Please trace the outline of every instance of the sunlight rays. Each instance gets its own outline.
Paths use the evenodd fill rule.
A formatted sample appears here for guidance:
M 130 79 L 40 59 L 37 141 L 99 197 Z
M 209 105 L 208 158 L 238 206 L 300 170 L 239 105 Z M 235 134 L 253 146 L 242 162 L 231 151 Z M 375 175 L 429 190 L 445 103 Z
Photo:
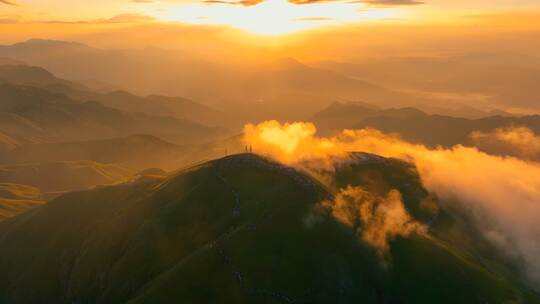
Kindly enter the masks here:
M 180 7 L 173 8 L 154 16 L 161 20 L 186 22 L 196 24 L 214 24 L 232 26 L 253 33 L 263 35 L 280 35 L 329 24 L 339 24 L 359 21 L 388 19 L 396 17 L 396 12 L 388 9 L 370 9 L 365 4 L 340 2 L 303 5 L 293 4 L 285 0 L 269 0 L 256 5 L 247 6 L 226 3 L 198 4 L 184 5 Z

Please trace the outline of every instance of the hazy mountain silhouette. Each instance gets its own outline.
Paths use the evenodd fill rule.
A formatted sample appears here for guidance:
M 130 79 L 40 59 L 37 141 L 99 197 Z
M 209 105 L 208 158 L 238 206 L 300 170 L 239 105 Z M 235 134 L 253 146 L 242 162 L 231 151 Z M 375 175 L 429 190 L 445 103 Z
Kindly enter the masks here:
M 459 144 L 471 144 L 470 136 L 472 132 L 477 131 L 489 132 L 495 129 L 516 125 L 528 127 L 536 133 L 540 132 L 540 116 L 536 115 L 517 117 L 508 117 L 494 116 L 475 120 L 436 115 L 423 115 L 410 117 L 395 117 L 384 115 L 367 118 L 354 125 L 355 128 L 373 127 L 382 131 L 400 134 L 403 138 L 409 141 L 426 144 L 432 146 L 440 145 L 447 146 L 451 146 Z
M 258 303 L 295 302 L 386 303 L 390 302 L 421 303 L 477 303 L 513 301 L 519 303 L 539 303 L 538 297 L 525 290 L 518 281 L 512 281 L 485 267 L 477 257 L 466 254 L 442 238 L 447 225 L 432 224 L 439 233 L 429 238 L 420 236 L 398 238 L 391 243 L 392 266 L 386 269 L 381 266 L 373 249 L 357 239 L 355 232 L 339 223 L 329 215 L 320 214 L 318 220 L 309 225 L 306 219 L 321 200 L 332 196 L 324 186 L 305 174 L 253 155 L 236 155 L 196 166 L 166 177 L 145 177 L 128 183 L 65 195 L 19 216 L 0 222 L 0 300 L 11 303 L 51 302 L 134 303 L 165 302 L 175 298 L 187 303 L 213 302 Z M 383 185 L 402 188 L 406 206 L 414 216 L 423 217 L 415 209 L 427 193 L 410 170 L 374 156 L 361 156 L 356 164 L 342 169 L 341 182 L 365 171 L 380 174 Z M 394 174 L 386 175 L 385 170 L 391 170 Z M 463 233 L 452 228 L 452 233 Z
M 540 97 L 536 84 L 540 71 L 540 65 L 534 64 L 539 60 L 532 57 L 530 66 L 523 64 L 526 60 L 515 54 L 485 54 L 484 60 L 477 60 L 482 54 L 455 55 L 443 58 L 427 57 L 391 57 L 360 63 L 336 62 L 316 62 L 305 64 L 291 58 L 254 63 L 245 62 L 223 63 L 219 61 L 207 59 L 190 52 L 152 48 L 140 49 L 112 50 L 95 48 L 79 43 L 42 40 L 31 40 L 13 45 L 0 46 L 0 56 L 12 58 L 43 67 L 64 78 L 81 82 L 90 79 L 96 79 L 113 87 L 126 89 L 139 95 L 158 94 L 172 96 L 183 96 L 223 110 L 257 120 L 274 118 L 287 120 L 304 118 L 326 106 L 333 100 L 363 100 L 383 106 L 418 106 L 431 114 L 464 117 L 474 119 L 494 115 L 508 115 L 502 111 L 485 110 L 484 108 L 514 108 L 535 109 Z
M 130 176 L 134 173 L 128 169 L 118 165 L 110 164 L 101 164 L 96 162 L 83 160 L 85 161 L 70 161 L 43 163 L 36 163 L 0 165 L 0 181 L 7 183 L 11 183 L 29 185 L 37 188 L 44 192 L 56 192 L 85 189 L 93 186 L 113 183 Z
M 156 95 L 150 95 L 143 97 L 134 95 L 124 91 L 117 91 L 101 94 L 71 90 L 64 93 L 73 98 L 89 101 L 91 100 L 98 101 L 107 106 L 125 111 L 140 112 L 160 116 L 172 116 L 177 118 L 213 126 L 224 126 L 230 123 L 230 118 L 228 114 L 218 111 L 206 106 L 181 97 L 172 97 Z
M 536 133 L 540 133 L 540 116 L 536 115 L 520 116 L 491 116 L 479 119 L 470 119 L 439 115 L 430 115 L 414 107 L 381 109 L 360 103 L 342 103 L 338 102 L 319 112 L 310 118 L 320 129 L 321 134 L 333 134 L 347 128 L 374 128 L 384 132 L 399 134 L 404 140 L 434 146 L 440 145 L 449 146 L 460 144 L 471 144 L 470 136 L 472 132 L 477 131 L 487 132 L 496 129 L 515 125 L 528 127 Z
M 102 103 L 107 106 L 129 112 L 143 112 L 147 114 L 162 116 L 173 116 L 178 118 L 211 125 L 222 125 L 226 124 L 229 118 L 226 114 L 213 109 L 185 98 L 177 97 L 170 97 L 155 95 L 151 95 L 143 97 L 134 95 L 125 91 L 97 92 L 77 83 L 58 78 L 43 68 L 20 65 L 8 65 L 4 66 L 0 65 L 0 83 L 35 86 L 57 93 L 63 94 L 73 99 L 84 102 L 87 101 L 97 101 Z
M 88 79 L 97 79 L 120 88 L 127 88 L 138 95 L 159 94 L 174 96 L 184 96 L 237 114 L 258 119 L 280 118 L 297 118 L 310 112 L 314 112 L 327 105 L 330 100 L 340 99 L 353 100 L 361 99 L 375 103 L 390 105 L 416 101 L 421 97 L 396 92 L 367 81 L 363 81 L 327 70 L 310 67 L 290 58 L 255 64 L 246 63 L 226 64 L 215 62 L 174 50 L 147 49 L 137 50 L 107 50 L 93 48 L 82 44 L 58 41 L 31 40 L 26 42 L 0 47 L 0 55 L 25 61 L 29 64 L 40 66 L 64 78 L 77 81 Z
M 514 108 L 518 107 L 539 110 L 540 92 L 537 83 L 540 76 L 540 58 L 512 53 L 470 53 L 461 55 L 454 55 L 446 57 L 390 57 L 359 63 L 337 62 L 320 62 L 313 65 L 360 79 L 377 83 L 392 88 L 437 93 L 444 99 L 444 95 L 453 95 L 458 103 L 468 105 L 487 102 L 497 106 Z M 468 118 L 481 118 L 472 113 Z M 446 115 L 450 113 L 436 113 Z M 475 98 L 481 99 L 475 102 Z
M 127 137 L 87 141 L 31 144 L 18 147 L 4 154 L 3 160 L 0 158 L 4 163 L 37 163 L 63 161 L 90 160 L 102 163 L 112 163 L 121 164 L 134 170 L 140 170 L 153 167 L 157 167 L 167 169 L 175 169 L 183 164 L 186 160 L 187 154 L 190 150 L 186 147 L 178 146 L 160 139 L 151 135 L 132 135 Z
M 381 115 L 383 113 L 390 115 L 393 113 L 399 115 L 412 115 L 417 114 L 412 108 L 396 110 L 392 109 L 388 110 L 384 110 L 376 106 L 361 102 L 334 102 L 331 105 L 312 116 L 309 120 L 315 123 L 320 132 L 324 134 L 329 134 L 341 131 L 345 129 L 350 128 L 355 125 L 360 121 L 369 117 Z
M 23 65 L 0 65 L 0 83 L 6 83 L 22 85 L 33 85 L 41 87 L 48 87 L 63 86 L 70 87 L 74 89 L 84 89 L 84 86 L 76 84 L 76 83 L 55 77 L 53 74 L 42 68 L 38 67 Z
M 97 102 L 80 102 L 63 95 L 35 87 L 2 84 L 0 88 L 0 114 L 9 118 L 5 121 L 0 122 L 0 129 L 6 135 L 18 141 L 33 142 L 110 138 L 142 133 L 155 135 L 170 141 L 183 143 L 209 140 L 223 134 L 223 130 L 168 116 L 154 116 L 143 113 L 127 112 L 105 106 Z
M 401 119 L 406 118 L 411 119 L 428 115 L 423 112 L 413 107 L 403 108 L 393 108 L 383 109 L 370 104 L 359 102 L 334 102 L 334 103 L 312 116 L 309 120 L 316 124 L 321 133 L 326 134 L 330 134 L 341 131 L 345 129 L 351 128 L 359 124 L 359 122 L 375 117 L 388 117 Z

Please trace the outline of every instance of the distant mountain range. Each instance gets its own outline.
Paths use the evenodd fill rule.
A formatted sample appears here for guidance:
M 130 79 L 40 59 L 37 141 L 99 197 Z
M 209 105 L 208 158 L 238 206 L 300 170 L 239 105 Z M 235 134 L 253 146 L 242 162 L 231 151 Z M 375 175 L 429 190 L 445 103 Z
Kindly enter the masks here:
M 0 182 L 27 185 L 38 188 L 45 193 L 84 189 L 97 185 L 119 181 L 147 168 L 161 168 L 173 170 L 199 158 L 194 153 L 202 157 L 213 154 L 208 152 L 202 153 L 193 148 L 203 143 L 211 142 L 226 135 L 226 129 L 204 123 L 215 125 L 226 121 L 225 116 L 213 109 L 186 99 L 153 95 L 142 97 L 120 91 L 105 93 L 94 91 L 81 84 L 58 78 L 43 68 L 30 66 L 14 61 L 2 60 L 0 66 Z M 14 206 L 27 205 L 29 200 L 16 202 L 5 198 L 4 209 L 23 210 Z
M 302 63 L 292 58 L 250 61 L 209 60 L 192 52 L 152 48 L 115 50 L 99 49 L 81 43 L 36 39 L 0 47 L 0 304 L 51 303 L 386 303 L 493 303 L 540 304 L 538 280 L 529 269 L 535 253 L 522 252 L 533 232 L 515 234 L 525 243 L 514 256 L 505 250 L 517 240 L 498 233 L 497 221 L 464 200 L 478 192 L 477 187 L 442 195 L 428 184 L 422 165 L 357 151 L 346 152 L 339 160 L 329 157 L 331 169 L 306 157 L 298 167 L 290 167 L 249 151 L 241 133 L 243 125 L 271 119 L 314 122 L 321 136 L 333 136 L 345 129 L 374 128 L 429 147 L 473 146 L 493 155 L 511 155 L 525 161 L 540 161 L 540 115 L 514 115 L 496 108 L 533 111 L 539 108 L 540 61 L 531 56 L 528 64 L 507 59 L 512 55 L 439 58 L 396 58 L 359 63 L 335 62 Z M 515 147 L 534 141 L 535 148 L 518 149 L 495 136 L 515 126 Z M 483 157 L 508 162 L 509 166 L 519 161 L 477 153 Z M 521 213 L 509 215 L 513 227 Z M 447 180 L 444 170 L 433 174 Z M 480 185 L 491 191 L 489 180 Z M 462 170 L 454 170 L 461 180 Z
M 127 112 L 106 106 L 96 101 L 81 102 L 70 98 L 65 95 L 34 87 L 20 85 L 2 84 L 0 88 L 0 114 L 3 118 L 0 123 L 0 129 L 6 136 L 23 143 L 28 143 L 117 137 L 140 133 L 153 134 L 174 142 L 194 142 L 208 140 L 216 137 L 224 132 L 218 128 L 209 127 L 189 121 L 167 116 L 156 116 L 138 112 Z
M 114 183 L 132 175 L 134 173 L 128 169 L 118 165 L 110 164 L 102 164 L 95 162 L 84 160 L 68 161 L 27 164 L 18 164 L 4 165 L 0 166 L 0 181 L 8 183 L 28 185 L 39 189 L 43 192 L 57 192 L 86 189 L 93 186 Z
M 123 177 L 142 169 L 155 167 L 172 170 L 191 162 L 242 151 L 240 139 L 223 142 L 219 140 L 229 133 L 223 128 L 208 125 L 229 125 L 236 129 L 243 125 L 245 117 L 251 117 L 249 121 L 256 121 L 258 117 L 273 116 L 278 108 L 266 111 L 263 106 L 232 103 L 230 111 L 223 112 L 181 97 L 171 97 L 152 95 L 142 97 L 123 91 L 102 92 L 91 89 L 82 84 L 59 78 L 42 68 L 26 65 L 17 61 L 4 59 L 0 67 L 0 165 L 17 165 L 17 172 L 25 167 L 41 167 L 56 163 L 87 161 L 102 167 L 119 165 L 129 171 Z M 429 114 L 416 108 L 387 108 L 359 102 L 336 102 L 312 116 L 309 120 L 315 122 L 322 135 L 329 135 L 347 128 L 373 127 L 387 132 L 400 134 L 404 139 L 433 146 L 439 145 L 472 144 L 469 137 L 472 131 L 490 131 L 496 128 L 512 125 L 524 125 L 540 133 L 540 118 L 536 116 L 517 117 L 508 115 L 483 117 L 488 112 L 476 113 L 483 118 L 471 119 Z M 347 86 L 358 86 L 355 81 L 343 79 L 340 75 L 325 71 L 312 69 L 294 60 L 277 61 L 261 67 L 265 72 L 254 70 L 241 83 L 249 88 L 250 94 L 270 90 L 274 93 L 295 88 L 302 92 L 316 92 L 319 83 L 333 84 L 337 91 L 348 91 Z M 58 49 L 88 53 L 88 47 L 83 45 L 48 41 L 32 41 L 15 47 L 28 56 L 38 56 L 31 46 L 36 46 L 49 51 Z M 92 182 L 77 183 L 77 189 L 103 182 L 111 182 L 107 179 L 92 179 Z M 374 89 L 373 94 L 382 94 L 380 90 L 365 83 L 359 87 Z M 26 183 L 24 178 L 10 179 L 0 181 Z M 65 185 L 61 189 L 71 189 Z M 253 118 L 249 115 L 258 112 Z M 2 50 L 12 50 L 8 47 Z
M 157 167 L 171 170 L 190 162 L 241 151 L 239 139 L 226 143 L 210 143 L 226 134 L 223 129 L 205 126 L 209 124 L 229 124 L 232 116 L 183 98 L 152 95 L 144 97 L 121 91 L 105 93 L 92 90 L 83 85 L 56 77 L 45 69 L 7 61 L 0 69 L 0 164 L 15 164 L 19 165 L 44 166 L 56 162 L 66 162 L 89 161 L 100 166 L 119 165 L 129 170 L 129 174 L 146 168 Z M 539 117 L 533 116 L 520 117 L 508 116 L 496 116 L 479 119 L 468 119 L 428 114 L 415 108 L 383 108 L 365 103 L 354 102 L 342 103 L 336 102 L 314 115 L 310 120 L 316 122 L 322 135 L 329 135 L 346 128 L 372 127 L 387 132 L 400 134 L 404 139 L 433 146 L 442 145 L 469 144 L 471 131 L 490 131 L 496 128 L 511 125 L 524 125 L 540 133 Z M 306 67 L 294 61 L 285 61 L 272 67 L 273 73 L 294 83 L 303 77 Z M 94 179 L 91 183 L 79 183 L 76 189 L 110 180 L 104 179 Z M 24 183 L 26 179 L 9 179 L 3 181 Z M 272 76 L 267 75 L 265 82 L 271 82 Z M 298 76 L 292 76 L 291 71 L 297 71 Z M 310 84 L 318 82 L 308 78 Z M 314 79 L 327 74 L 323 72 Z M 237 123 L 242 124 L 241 118 Z M 197 145 L 204 142 L 209 144 Z
M 137 94 L 145 95 L 154 93 L 175 96 L 182 96 L 212 105 L 223 111 L 234 112 L 236 117 L 243 115 L 243 119 L 250 117 L 256 120 L 273 118 L 286 119 L 297 119 L 308 113 L 313 113 L 325 106 L 332 100 L 357 100 L 361 98 L 367 101 L 383 105 L 392 105 L 422 101 L 424 97 L 394 91 L 367 80 L 361 80 L 325 69 L 311 67 L 291 58 L 287 58 L 256 64 L 247 63 L 243 64 L 227 65 L 215 62 L 174 50 L 151 49 L 135 50 L 107 50 L 94 48 L 83 44 L 72 42 L 41 40 L 30 40 L 25 42 L 0 47 L 0 56 L 23 61 L 29 64 L 42 67 L 61 77 L 84 83 L 85 79 L 96 79 L 115 87 L 129 89 Z
M 360 301 L 368 303 L 540 303 L 539 297 L 525 288 L 519 280 L 500 272 L 481 239 L 454 214 L 443 211 L 435 219 L 420 208 L 427 194 L 414 172 L 408 166 L 397 161 L 366 155 L 361 155 L 355 163 L 339 169 L 338 178 L 345 183 L 361 184 L 362 177 L 379 175 L 382 188 L 362 184 L 373 196 L 388 187 L 402 190 L 406 208 L 418 220 L 431 226 L 429 236 L 415 235 L 397 238 L 391 242 L 391 267 L 383 267 L 374 249 L 358 239 L 354 230 L 341 224 L 329 213 L 317 208 L 319 201 L 333 197 L 326 188 L 308 175 L 254 155 L 236 155 L 199 165 L 166 177 L 150 176 L 122 184 L 67 194 L 21 215 L 0 222 L 0 301 L 7 303 L 161 303 L 176 299 L 189 303 L 356 303 Z M 471 242 L 476 245 L 464 252 L 462 244 Z
M 151 95 L 144 97 L 134 95 L 124 91 L 114 91 L 106 93 L 99 92 L 88 88 L 83 85 L 70 81 L 58 78 L 43 68 L 23 65 L 0 65 L 0 83 L 19 85 L 35 86 L 53 92 L 65 95 L 71 98 L 82 102 L 91 101 L 96 101 L 113 108 L 130 112 L 141 112 L 152 115 L 163 116 L 172 116 L 179 119 L 183 119 L 209 125 L 223 125 L 227 123 L 228 117 L 223 113 L 203 105 L 181 97 L 171 97 L 155 95 Z
M 120 98 L 82 93 L 64 86 L 56 87 L 72 98 L 91 99 L 126 110 L 126 99 L 132 107 L 160 115 L 166 110 L 172 115 L 206 123 L 210 121 L 226 122 L 237 127 L 242 126 L 235 123 L 238 119 L 256 121 L 269 119 L 292 120 L 304 119 L 336 100 L 350 101 L 361 100 L 384 107 L 414 106 L 433 114 L 470 118 L 480 118 L 493 115 L 509 115 L 500 110 L 482 110 L 486 105 L 508 107 L 504 100 L 520 104 L 523 108 L 534 109 L 536 68 L 527 69 L 508 60 L 506 65 L 497 66 L 494 59 L 479 65 L 471 65 L 468 58 L 441 59 L 419 58 L 398 58 L 381 62 L 359 63 L 313 62 L 308 65 L 291 58 L 264 61 L 256 64 L 247 63 L 223 64 L 175 50 L 147 49 L 110 50 L 94 48 L 80 43 L 48 40 L 30 40 L 25 42 L 0 47 L 0 57 L 10 58 L 47 69 L 60 77 L 87 84 L 99 82 L 99 87 L 108 87 L 120 92 L 122 87 L 140 95 L 156 94 L 187 97 L 218 109 L 208 112 L 197 108 L 190 109 L 204 112 L 201 116 L 194 112 L 192 117 L 181 116 L 184 112 L 181 107 L 177 109 L 161 99 L 150 96 L 145 100 L 124 96 Z M 519 85 L 523 82 L 527 85 L 527 90 L 520 90 Z M 159 103 L 158 107 L 148 106 L 148 102 Z M 414 75 L 408 73 L 414 65 L 416 69 Z M 523 96 L 524 92 L 533 92 L 527 96 Z
M 140 170 L 155 167 L 174 170 L 183 164 L 192 148 L 178 146 L 162 140 L 156 137 L 149 135 L 132 135 L 127 137 L 97 140 L 51 143 L 29 144 L 18 147 L 3 154 L 0 158 L 0 164 L 31 163 L 36 163 L 66 161 L 89 160 L 102 163 L 115 164 L 120 164 L 133 170 Z
M 316 114 L 310 119 L 319 127 L 322 134 L 331 134 L 349 128 L 375 128 L 384 132 L 398 134 L 404 139 L 412 142 L 425 144 L 431 146 L 451 146 L 459 144 L 471 144 L 470 136 L 472 132 L 477 131 L 487 132 L 499 128 L 511 126 L 526 126 L 536 133 L 540 133 L 540 115 L 516 116 L 493 116 L 477 119 L 470 119 L 439 115 L 431 115 L 415 108 L 399 108 L 381 109 L 373 106 L 360 103 L 335 103 Z
M 366 81 L 370 81 L 397 90 L 422 92 L 441 99 L 453 99 L 457 103 L 468 105 L 479 104 L 489 104 L 496 107 L 525 109 L 536 111 L 540 110 L 540 89 L 537 84 L 540 77 L 540 58 L 519 54 L 499 52 L 500 53 L 470 53 L 436 57 L 421 56 L 401 57 L 397 56 L 355 63 L 347 62 L 336 62 L 328 61 L 310 63 L 314 66 Z M 432 107 L 446 102 L 431 102 Z

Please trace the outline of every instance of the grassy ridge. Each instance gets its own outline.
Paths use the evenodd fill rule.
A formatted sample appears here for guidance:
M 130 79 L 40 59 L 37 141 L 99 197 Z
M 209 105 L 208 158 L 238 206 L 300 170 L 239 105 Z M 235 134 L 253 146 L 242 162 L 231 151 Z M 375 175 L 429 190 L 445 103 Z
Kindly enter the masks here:
M 333 196 L 326 188 L 307 175 L 253 155 L 236 155 L 187 169 L 165 178 L 147 177 L 124 184 L 64 195 L 32 211 L 0 223 L 0 303 L 122 303 L 167 303 L 175 300 L 185 303 L 376 303 L 540 303 L 518 284 L 491 272 L 449 244 L 424 237 L 400 238 L 392 243 L 392 266 L 387 269 L 381 267 L 374 250 L 357 239 L 356 233 L 324 213 L 315 213 L 316 221 L 308 220 L 321 200 Z

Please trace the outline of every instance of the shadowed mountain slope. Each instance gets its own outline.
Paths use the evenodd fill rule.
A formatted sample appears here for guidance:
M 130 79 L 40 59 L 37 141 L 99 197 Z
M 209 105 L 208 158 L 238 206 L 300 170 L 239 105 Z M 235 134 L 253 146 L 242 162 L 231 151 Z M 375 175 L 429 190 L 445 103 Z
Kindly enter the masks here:
M 26 211 L 34 207 L 44 203 L 43 198 L 39 189 L 30 186 L 6 183 L 0 183 L 0 221 Z
M 43 68 L 23 65 L 0 65 L 0 83 L 19 85 L 35 86 L 53 92 L 65 95 L 80 102 L 97 101 L 109 107 L 129 112 L 143 112 L 147 114 L 161 116 L 172 116 L 176 118 L 188 120 L 210 125 L 223 125 L 228 119 L 225 114 L 209 107 L 195 102 L 185 98 L 154 95 L 145 96 L 145 97 L 134 95 L 125 91 L 97 92 L 77 83 L 58 78 Z
M 494 302 L 538 303 L 538 298 L 501 276 L 491 273 L 471 259 L 432 238 L 417 236 L 396 239 L 392 244 L 392 266 L 387 269 L 382 268 L 373 249 L 359 240 L 355 232 L 339 223 L 325 212 L 318 213 L 316 222 L 309 219 L 319 208 L 321 200 L 333 198 L 329 190 L 306 174 L 254 155 L 243 154 L 227 157 L 182 170 L 168 177 L 148 176 L 135 179 L 128 183 L 64 195 L 36 209 L 0 223 L 0 303 L 53 303 L 162 303 L 177 299 L 185 303 L 359 303 L 479 303 Z M 411 196 L 408 206 L 421 198 Z
M 173 142 L 190 142 L 203 141 L 215 138 L 224 132 L 221 128 L 209 127 L 189 121 L 177 119 L 169 116 L 154 116 L 143 113 L 127 112 L 105 106 L 97 102 L 79 102 L 61 94 L 34 87 L 3 84 L 0 88 L 0 115 L 8 117 L 8 119 L 0 121 L 0 130 L 14 139 L 19 141 L 32 142 L 100 139 L 125 136 L 135 134 L 151 134 Z
M 43 163 L 4 165 L 0 166 L 0 181 L 7 183 L 13 183 L 33 186 L 44 192 L 52 192 L 85 189 L 97 185 L 114 183 L 131 175 L 133 172 L 119 165 L 97 163 L 97 162 L 81 160 L 82 161 L 68 161 Z
M 69 87 L 73 89 L 85 89 L 84 86 L 65 80 L 55 77 L 53 74 L 42 68 L 38 67 L 23 65 L 2 65 L 0 61 L 0 83 L 7 83 L 21 85 L 34 85 L 42 87 Z
M 134 169 L 140 170 L 152 167 L 159 167 L 165 169 L 174 169 L 181 165 L 187 156 L 188 149 L 173 144 L 162 140 L 152 135 L 144 135 L 140 134 L 126 137 L 87 141 L 34 144 L 24 145 L 13 149 L 0 158 L 1 162 L 10 164 L 21 163 L 36 163 L 87 160 L 103 163 L 112 164 L 110 163 L 121 164 Z
M 353 126 L 356 128 L 372 127 L 388 133 L 396 133 L 408 141 L 426 144 L 432 146 L 440 145 L 447 146 L 451 146 L 459 144 L 471 144 L 470 136 L 472 132 L 477 131 L 488 132 L 498 128 L 514 126 L 524 126 L 529 128 L 536 133 L 540 133 L 540 115 L 534 115 L 519 117 L 510 117 L 494 116 L 475 120 L 436 115 L 429 115 L 425 114 L 421 115 L 396 117 L 383 114 L 383 115 L 366 118 Z

